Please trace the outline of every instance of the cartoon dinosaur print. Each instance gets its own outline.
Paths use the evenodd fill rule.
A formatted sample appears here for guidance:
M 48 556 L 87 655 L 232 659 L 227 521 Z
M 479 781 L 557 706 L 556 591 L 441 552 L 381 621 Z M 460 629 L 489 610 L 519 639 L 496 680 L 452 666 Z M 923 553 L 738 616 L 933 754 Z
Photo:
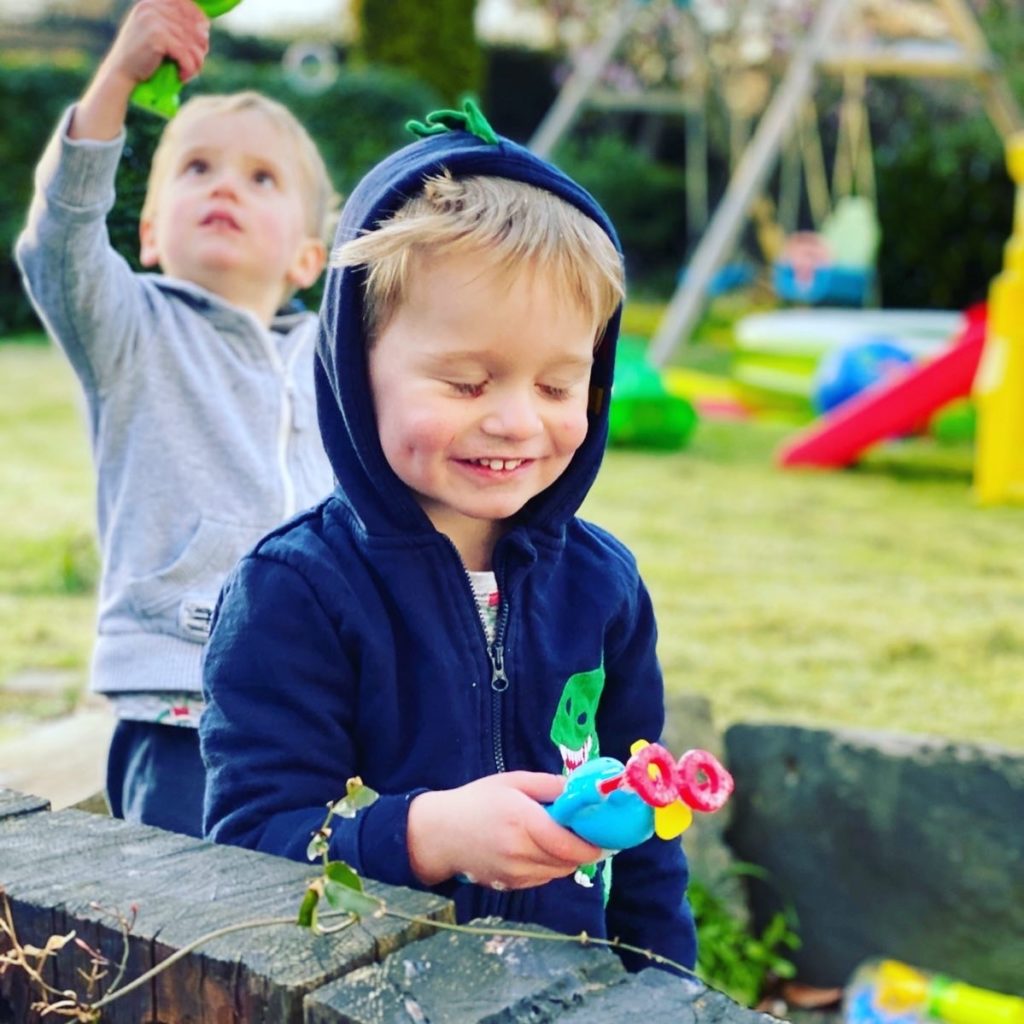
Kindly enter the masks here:
M 596 716 L 605 681 L 603 664 L 596 669 L 573 674 L 564 686 L 550 730 L 550 739 L 559 749 L 562 759 L 564 772 L 567 776 L 592 758 L 599 756 L 599 740 L 596 728 Z M 580 865 L 574 876 L 576 883 L 588 888 L 592 887 L 597 868 L 596 864 Z M 610 888 L 610 860 L 605 862 L 604 879 L 606 901 Z
M 570 677 L 564 686 L 550 730 L 550 738 L 559 748 L 562 758 L 564 771 L 567 775 L 594 757 L 599 756 L 599 741 L 596 729 L 596 715 L 605 680 L 603 665 L 593 670 L 576 673 Z

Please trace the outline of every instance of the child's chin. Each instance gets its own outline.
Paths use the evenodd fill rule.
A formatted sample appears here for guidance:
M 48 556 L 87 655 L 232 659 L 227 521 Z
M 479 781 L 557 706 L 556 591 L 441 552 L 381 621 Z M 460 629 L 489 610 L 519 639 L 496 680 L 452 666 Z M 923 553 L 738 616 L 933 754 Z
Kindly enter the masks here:
M 498 523 L 506 521 L 518 514 L 533 496 L 531 493 L 528 497 L 488 504 L 470 514 L 472 518 Z

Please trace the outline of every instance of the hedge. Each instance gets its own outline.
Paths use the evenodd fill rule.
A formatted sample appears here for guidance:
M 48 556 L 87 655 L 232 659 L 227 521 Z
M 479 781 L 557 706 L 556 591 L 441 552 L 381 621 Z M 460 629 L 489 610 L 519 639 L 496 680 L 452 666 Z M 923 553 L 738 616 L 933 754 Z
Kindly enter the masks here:
M 395 71 L 342 71 L 330 88 L 316 97 L 295 91 L 278 65 L 247 66 L 210 61 L 198 84 L 187 89 L 185 94 L 255 88 L 279 99 L 294 111 L 320 145 L 336 186 L 344 194 L 379 158 L 413 139 L 404 129 L 405 121 L 440 106 L 440 98 L 431 88 Z M 24 295 L 12 255 L 14 241 L 23 224 L 32 186 L 32 170 L 63 108 L 82 92 L 87 76 L 84 70 L 44 67 L 10 69 L 0 66 L 0 167 L 0 336 L 34 328 L 38 324 Z M 138 239 L 137 228 L 151 155 L 164 122 L 146 112 L 131 110 L 128 120 L 126 148 L 117 178 L 117 203 L 108 220 L 112 244 L 137 266 Z M 302 296 L 310 306 L 319 303 L 319 288 Z
M 483 52 L 476 39 L 474 19 L 476 0 L 434 0 L 430 4 L 418 0 L 358 0 L 357 11 L 361 37 L 358 49 L 372 66 L 391 67 L 413 76 L 433 87 L 448 106 L 452 105 L 464 94 L 478 95 L 483 82 L 484 60 Z

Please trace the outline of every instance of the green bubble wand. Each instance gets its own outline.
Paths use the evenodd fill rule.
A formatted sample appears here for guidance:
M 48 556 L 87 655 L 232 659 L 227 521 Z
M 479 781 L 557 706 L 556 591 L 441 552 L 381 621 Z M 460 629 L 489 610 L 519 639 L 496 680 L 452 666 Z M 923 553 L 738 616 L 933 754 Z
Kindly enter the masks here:
M 176 114 L 180 106 L 180 97 L 182 82 L 178 66 L 173 61 L 165 59 L 150 78 L 138 84 L 133 91 L 131 98 L 134 104 L 168 119 Z M 239 4 L 242 0 L 193 0 L 208 17 L 212 19 L 228 12 Z

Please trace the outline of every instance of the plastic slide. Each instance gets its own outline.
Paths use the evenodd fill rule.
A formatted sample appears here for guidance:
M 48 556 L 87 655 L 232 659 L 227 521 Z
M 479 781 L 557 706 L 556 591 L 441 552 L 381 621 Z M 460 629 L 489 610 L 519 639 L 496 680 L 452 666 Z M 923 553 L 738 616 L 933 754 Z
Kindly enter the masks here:
M 870 444 L 919 429 L 934 412 L 955 399 L 969 395 L 985 342 L 986 322 L 984 306 L 969 311 L 965 326 L 948 349 L 926 362 L 893 374 L 845 402 L 800 433 L 782 447 L 777 457 L 778 464 L 784 467 L 800 466 L 838 468 L 853 463 Z

